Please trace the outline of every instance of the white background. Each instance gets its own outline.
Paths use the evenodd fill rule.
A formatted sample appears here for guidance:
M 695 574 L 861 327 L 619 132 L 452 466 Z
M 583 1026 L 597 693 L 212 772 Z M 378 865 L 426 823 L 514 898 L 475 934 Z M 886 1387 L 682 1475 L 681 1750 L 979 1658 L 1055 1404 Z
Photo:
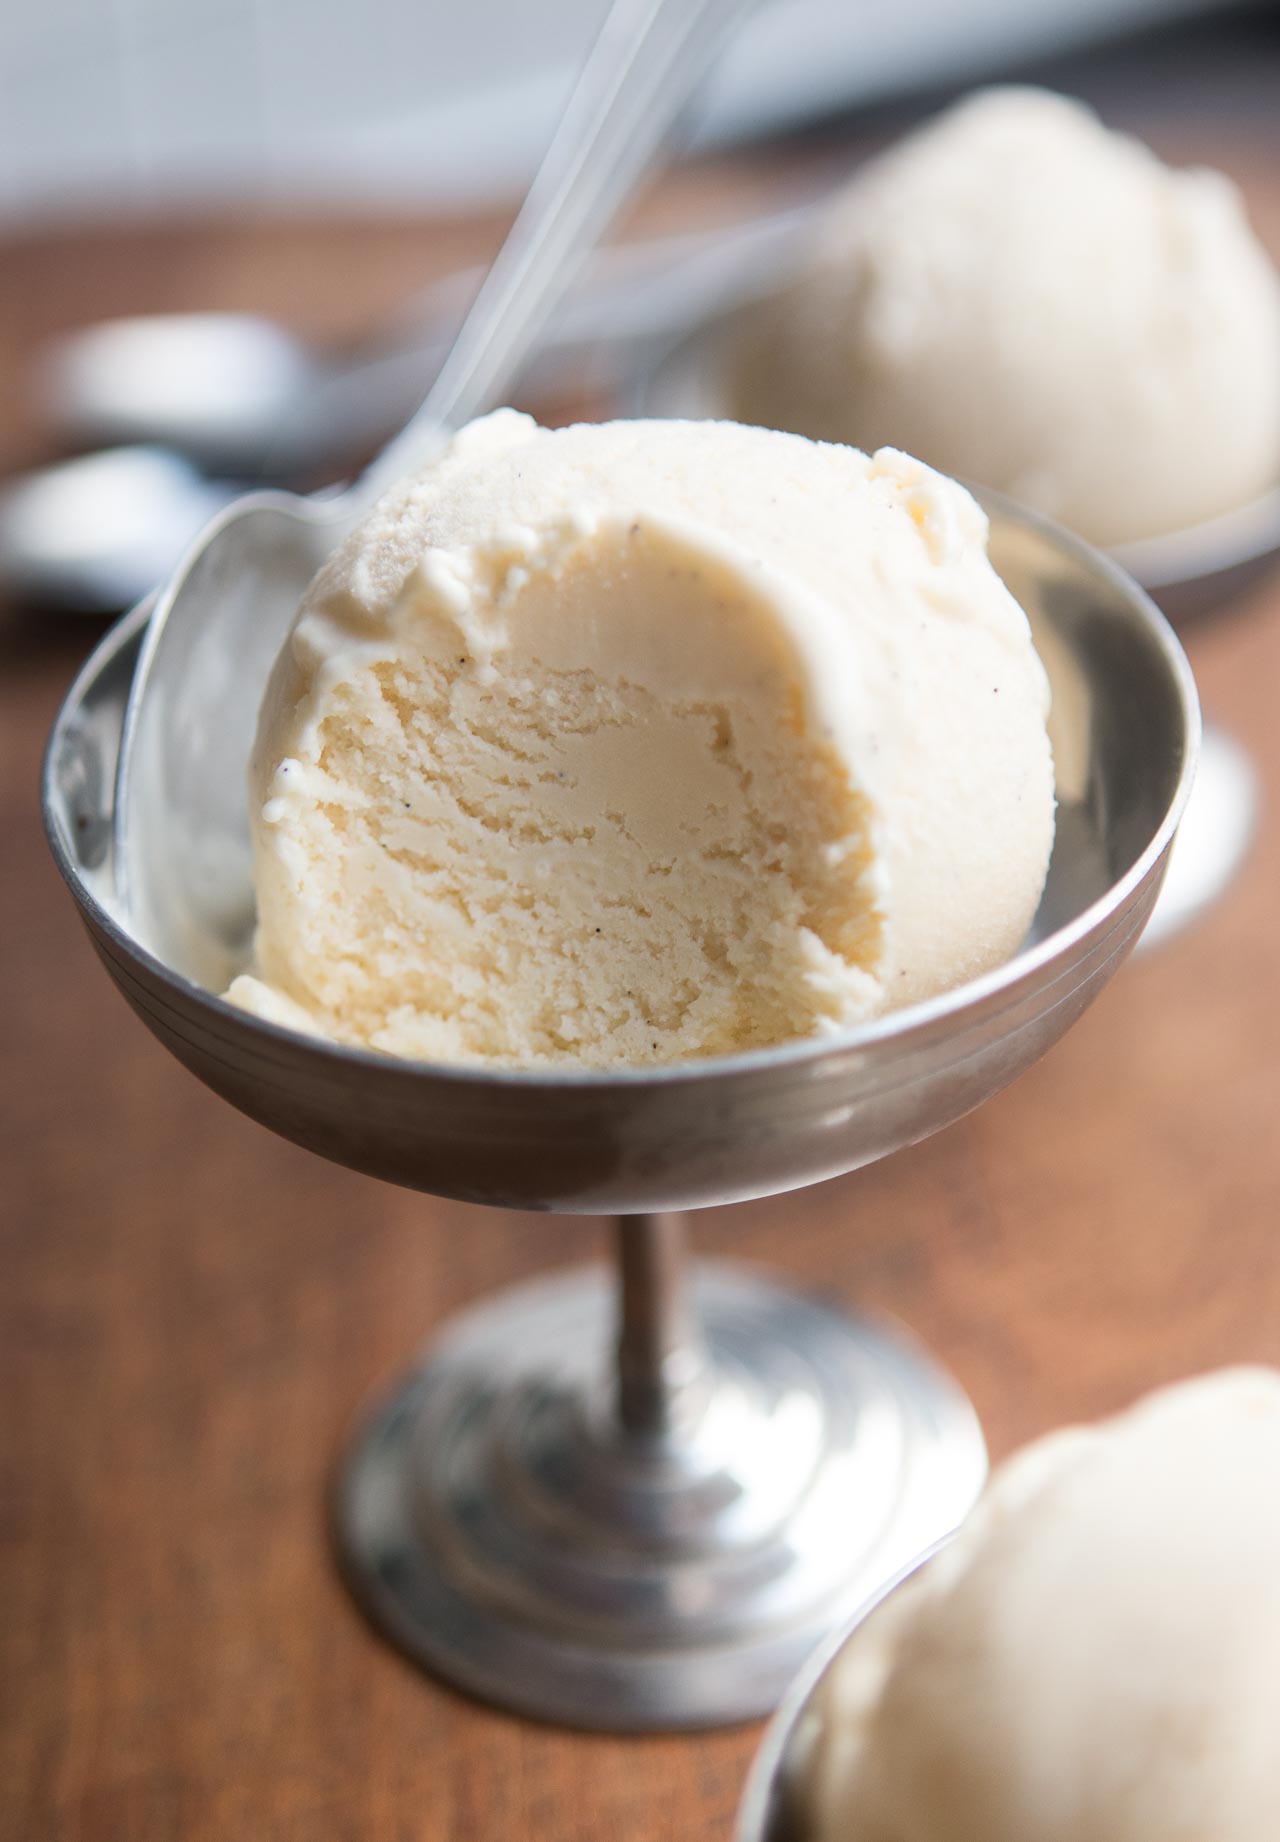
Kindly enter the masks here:
M 526 176 L 550 128 L 557 103 L 604 10 L 606 0 L 3 0 L 0 4 L 0 219 L 10 221 L 206 199 L 258 198 L 465 205 L 514 191 Z M 1071 46 L 1116 29 L 1196 9 L 1192 0 L 874 0 L 769 0 L 745 29 L 709 92 L 705 133 L 720 138 L 747 134 L 912 87 L 980 77 L 1021 57 Z

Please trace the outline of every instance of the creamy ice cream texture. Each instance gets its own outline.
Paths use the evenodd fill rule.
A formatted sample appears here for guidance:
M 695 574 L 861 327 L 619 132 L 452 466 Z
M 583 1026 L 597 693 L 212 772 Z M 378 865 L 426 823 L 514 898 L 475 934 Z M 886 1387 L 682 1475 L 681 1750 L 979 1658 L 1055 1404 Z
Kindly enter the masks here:
M 270 1019 L 400 1055 L 441 1061 L 634 1066 L 750 1048 L 849 1024 L 979 974 L 1016 950 L 1036 909 L 1054 833 L 1047 685 L 1023 613 L 986 560 L 984 514 L 965 491 L 898 453 L 864 454 L 735 424 L 618 423 L 549 432 L 506 410 L 465 429 L 435 464 L 385 497 L 313 583 L 268 685 L 250 775 L 258 918 L 255 967 L 228 995 Z
M 745 335 L 732 396 L 735 414 L 866 448 L 890 440 L 943 470 L 1002 489 L 1107 546 L 1167 533 L 1236 508 L 1280 483 L 1280 278 L 1248 224 L 1235 186 L 1216 172 L 1171 170 L 1136 140 L 1107 130 L 1086 107 L 1046 91 L 1008 89 L 979 92 L 866 167 L 831 205 L 792 282 L 761 308 Z
M 809 1788 L 812 1842 L 1276 1842 L 1280 1821 L 1280 1373 L 1230 1370 L 1157 1393 L 1109 1424 L 1054 1435 L 1029 1447 L 999 1470 L 962 1533 L 862 1626 L 826 1678 Z

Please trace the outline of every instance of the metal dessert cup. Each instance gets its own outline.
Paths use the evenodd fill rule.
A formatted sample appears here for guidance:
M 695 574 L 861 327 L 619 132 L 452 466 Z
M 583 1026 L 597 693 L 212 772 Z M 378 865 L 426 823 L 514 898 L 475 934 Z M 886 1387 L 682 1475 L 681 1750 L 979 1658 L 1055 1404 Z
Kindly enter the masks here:
M 964 1518 L 986 1474 L 982 1438 L 965 1396 L 912 1340 L 734 1266 L 711 1267 L 682 1283 L 677 1211 L 775 1193 L 861 1167 L 950 1123 L 1008 1083 L 1066 1031 L 1121 963 L 1149 918 L 1191 782 L 1200 730 L 1193 678 L 1174 636 L 1149 600 L 1112 564 L 1040 520 L 988 494 L 993 559 L 1031 615 L 1053 684 L 1059 815 L 1051 870 L 1032 936 L 1014 960 L 976 982 L 842 1035 L 655 1071 L 560 1073 L 490 1071 L 408 1063 L 294 1034 L 224 1005 L 196 971 L 234 953 L 251 907 L 247 850 L 228 837 L 172 887 L 172 866 L 195 861 L 160 837 L 125 833 L 134 862 L 115 863 L 114 788 L 120 734 L 147 611 L 141 607 L 104 639 L 70 691 L 51 737 L 44 773 L 45 818 L 53 851 L 103 963 L 141 1019 L 188 1068 L 243 1111 L 301 1145 L 376 1176 L 448 1197 L 522 1209 L 619 1214 L 620 1281 L 595 1272 L 530 1286 L 482 1305 L 452 1325 L 354 1444 L 335 1494 L 338 1538 L 346 1573 L 377 1622 L 411 1655 L 475 1694 L 541 1718 L 618 1730 L 717 1724 L 769 1711 L 819 1639 Z M 181 773 L 141 807 L 178 836 L 192 821 Z M 185 747 L 182 698 L 158 714 L 169 761 Z M 243 785 L 246 723 L 236 720 L 222 770 Z

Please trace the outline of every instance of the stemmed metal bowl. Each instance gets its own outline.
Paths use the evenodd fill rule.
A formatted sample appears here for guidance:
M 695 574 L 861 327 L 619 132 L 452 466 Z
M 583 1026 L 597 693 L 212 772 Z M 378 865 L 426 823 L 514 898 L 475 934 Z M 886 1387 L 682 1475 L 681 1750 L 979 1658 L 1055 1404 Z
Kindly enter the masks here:
M 338 1541 L 348 1576 L 375 1618 L 408 1653 L 477 1694 L 533 1715 L 586 1726 L 645 1728 L 721 1723 L 769 1710 L 815 1642 L 965 1516 L 986 1471 L 981 1436 L 965 1397 L 910 1338 L 731 1265 L 682 1274 L 680 1210 L 771 1194 L 853 1170 L 944 1127 L 1008 1083 L 1068 1029 L 1127 955 L 1152 911 L 1193 776 L 1200 726 L 1193 681 L 1176 639 L 1148 598 L 1111 563 L 1041 520 L 989 494 L 993 562 L 1029 612 L 1053 685 L 1058 821 L 1051 869 L 1033 933 L 1016 958 L 981 980 L 840 1035 L 663 1069 L 572 1074 L 466 1069 L 396 1060 L 292 1033 L 226 1005 L 215 993 L 253 912 L 243 798 L 206 799 L 207 772 L 239 790 L 265 662 L 226 653 L 228 631 L 212 621 L 198 666 L 226 688 L 193 722 L 180 694 L 154 713 L 158 745 L 134 760 L 134 824 L 117 831 L 116 777 L 124 715 L 147 619 L 144 607 L 107 635 L 70 690 L 48 746 L 43 791 L 50 844 L 100 957 L 134 1010 L 179 1060 L 237 1107 L 293 1141 L 361 1171 L 444 1196 L 519 1209 L 618 1214 L 618 1270 L 542 1282 L 486 1303 L 451 1326 L 371 1421 L 350 1454 L 336 1492 Z

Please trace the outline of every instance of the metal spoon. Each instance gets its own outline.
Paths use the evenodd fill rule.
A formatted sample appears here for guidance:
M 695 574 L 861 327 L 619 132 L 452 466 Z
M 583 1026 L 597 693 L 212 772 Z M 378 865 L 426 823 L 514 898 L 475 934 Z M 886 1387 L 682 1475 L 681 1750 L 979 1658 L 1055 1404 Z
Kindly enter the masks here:
M 152 446 L 114 448 L 72 459 L 25 475 L 0 492 L 0 585 L 13 600 L 46 610 L 98 616 L 112 614 L 135 603 L 170 572 L 189 544 L 217 513 L 243 493 L 243 486 L 207 478 L 173 450 Z
M 99 615 L 129 607 L 165 579 L 215 512 L 258 485 L 347 465 L 397 427 L 448 350 L 444 333 L 478 283 L 478 271 L 448 276 L 410 309 L 399 331 L 353 356 L 327 361 L 269 322 L 238 313 L 144 316 L 92 326 L 58 343 L 47 360 L 46 398 L 55 426 L 70 439 L 111 444 L 98 452 L 28 473 L 0 492 L 0 583 L 12 598 L 47 609 Z M 604 389 L 639 369 L 645 351 L 752 291 L 778 270 L 813 210 L 802 205 L 716 231 L 680 234 L 600 252 L 579 292 L 562 306 L 524 373 L 529 390 L 549 390 L 589 371 Z M 192 462 L 230 472 L 234 479 L 209 478 Z
M 243 688 L 262 684 L 304 587 L 324 558 L 385 486 L 422 463 L 438 447 L 444 430 L 491 404 L 528 355 L 580 262 L 644 171 L 732 23 L 746 11 L 752 0 L 615 0 L 520 212 L 419 412 L 359 480 L 339 496 L 303 498 L 271 491 L 244 498 L 215 520 L 159 595 L 135 679 L 122 742 L 117 820 L 120 864 L 131 864 L 130 834 L 144 853 L 167 829 L 152 822 L 154 800 L 187 799 L 198 821 L 143 885 L 181 890 L 223 878 L 227 865 L 206 862 L 206 838 L 225 834 L 229 809 L 241 805 L 244 791 L 227 764 L 239 759 L 255 718 L 254 699 Z
M 317 350 L 269 319 L 246 313 L 216 312 L 142 315 L 91 324 L 44 346 L 35 367 L 35 394 L 41 421 L 61 446 L 80 449 L 143 445 L 169 447 L 209 470 L 265 484 L 341 468 L 387 439 L 421 401 L 422 381 L 437 372 L 467 304 L 483 281 L 483 269 L 469 269 L 439 278 L 401 309 L 383 331 L 346 353 Z M 654 237 L 594 252 L 585 265 L 582 283 L 551 317 L 530 368 L 531 387 L 552 389 L 577 375 L 586 356 L 613 381 L 634 364 L 637 346 L 673 339 L 688 327 L 740 301 L 784 262 L 811 221 L 815 207 L 806 203 L 709 230 Z

